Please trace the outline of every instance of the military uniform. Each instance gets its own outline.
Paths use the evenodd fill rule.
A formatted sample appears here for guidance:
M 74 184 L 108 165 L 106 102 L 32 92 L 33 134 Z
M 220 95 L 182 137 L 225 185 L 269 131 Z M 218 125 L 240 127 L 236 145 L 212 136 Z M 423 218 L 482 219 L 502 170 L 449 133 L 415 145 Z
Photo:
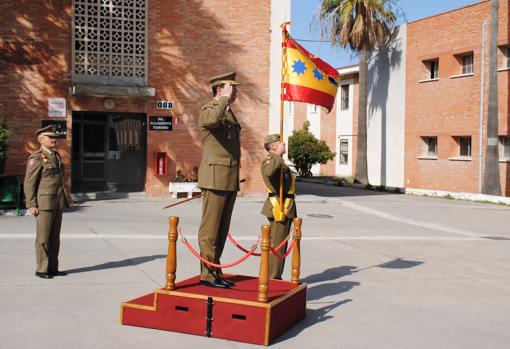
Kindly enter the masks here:
M 203 147 L 202 159 L 198 173 L 198 186 L 203 190 L 202 217 L 199 232 L 199 244 L 202 257 L 214 263 L 219 264 L 221 255 L 223 250 L 230 225 L 231 217 L 239 185 L 240 149 L 240 126 L 230 106 L 230 99 L 227 95 L 219 98 L 214 98 L 202 107 L 199 116 L 199 125 L 201 129 L 201 136 Z M 201 280 L 211 281 L 222 277 L 221 269 L 212 268 L 201 262 Z M 233 85 L 237 85 L 234 72 L 223 76 L 212 78 L 211 82 L 213 86 L 228 82 Z
M 36 273 L 51 274 L 56 275 L 58 272 L 58 258 L 60 243 L 60 232 L 62 219 L 63 209 L 71 206 L 71 201 L 64 185 L 63 174 L 64 176 L 64 168 L 60 154 L 55 151 L 51 151 L 43 147 L 30 155 L 28 159 L 26 173 L 24 183 L 24 192 L 26 200 L 26 206 L 29 208 L 37 208 L 39 212 L 36 218 L 36 239 L 35 244 L 37 265 Z M 55 131 L 54 126 L 49 126 L 37 131 L 37 134 L 51 135 L 55 136 Z
M 276 248 L 283 242 L 289 233 L 293 218 L 297 216 L 296 206 L 294 200 L 294 183 L 295 179 L 290 170 L 280 155 L 269 152 L 261 166 L 261 173 L 268 193 L 268 197 L 263 206 L 261 213 L 268 218 L 271 229 L 271 245 Z M 271 254 L 269 258 L 269 278 L 276 279 L 281 279 L 284 268 L 284 261 Z M 283 203 L 283 207 L 280 207 L 280 172 L 283 167 L 283 190 L 284 196 Z M 265 144 L 269 144 L 280 139 L 279 135 L 270 135 L 266 137 Z M 288 245 L 286 244 L 279 252 L 280 255 L 285 253 Z

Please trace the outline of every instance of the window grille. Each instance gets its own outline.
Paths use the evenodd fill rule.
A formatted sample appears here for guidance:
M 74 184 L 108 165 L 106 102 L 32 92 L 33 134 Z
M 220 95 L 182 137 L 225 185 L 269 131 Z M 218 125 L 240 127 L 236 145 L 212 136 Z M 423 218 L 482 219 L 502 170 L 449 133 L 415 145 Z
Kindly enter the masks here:
M 439 77 L 439 73 L 438 75 L 439 69 L 439 61 L 438 59 L 435 59 L 431 60 L 423 61 L 423 63 L 426 67 L 428 71 L 428 74 L 427 79 L 438 79 Z
M 471 137 L 460 137 L 458 138 L 459 146 L 459 154 L 460 156 L 471 157 Z
M 340 152 L 339 163 L 342 164 L 347 164 L 348 162 L 348 140 L 343 139 L 341 140 L 340 141 Z
M 473 54 L 462 55 L 462 74 L 472 74 L 473 72 Z
M 500 136 L 499 139 L 499 156 L 500 160 L 510 160 L 510 136 Z
M 422 137 L 422 139 L 425 145 L 424 154 L 422 155 L 433 157 L 437 156 L 437 137 Z
M 73 82 L 90 82 L 147 85 L 147 41 L 146 37 L 147 17 L 147 7 L 146 0 L 73 0 Z
M 341 110 L 347 110 L 349 107 L 349 85 L 342 85 L 341 88 Z

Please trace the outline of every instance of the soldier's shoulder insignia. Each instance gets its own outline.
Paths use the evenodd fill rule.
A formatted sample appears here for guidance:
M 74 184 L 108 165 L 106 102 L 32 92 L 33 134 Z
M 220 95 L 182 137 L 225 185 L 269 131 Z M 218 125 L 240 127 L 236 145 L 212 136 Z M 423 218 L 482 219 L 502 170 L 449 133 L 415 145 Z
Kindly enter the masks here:
M 31 154 L 28 160 L 27 165 L 30 167 L 35 165 L 39 163 L 43 160 L 42 157 L 43 156 L 41 153 L 37 152 L 32 154 Z

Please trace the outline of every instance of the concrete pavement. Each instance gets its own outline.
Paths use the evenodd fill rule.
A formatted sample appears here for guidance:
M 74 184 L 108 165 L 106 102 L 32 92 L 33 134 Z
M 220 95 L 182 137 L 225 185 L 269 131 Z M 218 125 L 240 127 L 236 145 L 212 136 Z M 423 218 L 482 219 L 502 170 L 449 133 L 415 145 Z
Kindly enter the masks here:
M 303 264 L 301 276 L 309 285 L 307 318 L 282 336 L 272 348 L 306 348 L 320 346 L 327 348 L 509 348 L 510 341 L 510 208 L 505 206 L 382 193 L 349 188 L 299 183 L 298 188 L 298 213 L 303 219 Z M 61 255 L 61 269 L 69 271 L 69 276 L 46 280 L 34 278 L 34 219 L 30 216 L 20 217 L 0 216 L 0 344 L 2 348 L 142 348 L 251 348 L 253 345 L 119 325 L 119 303 L 147 293 L 162 286 L 165 272 L 167 215 L 180 216 L 182 229 L 195 247 L 200 214 L 199 199 L 166 211 L 161 209 L 169 200 L 140 199 L 83 202 L 64 216 Z M 239 198 L 235 208 L 231 232 L 247 247 L 256 239 L 264 219 L 259 213 L 263 198 Z M 181 280 L 198 274 L 198 261 L 179 243 L 177 279 Z M 250 259 L 245 263 L 234 268 L 231 273 L 257 275 L 258 260 Z M 222 262 L 238 259 L 241 254 L 228 244 Z

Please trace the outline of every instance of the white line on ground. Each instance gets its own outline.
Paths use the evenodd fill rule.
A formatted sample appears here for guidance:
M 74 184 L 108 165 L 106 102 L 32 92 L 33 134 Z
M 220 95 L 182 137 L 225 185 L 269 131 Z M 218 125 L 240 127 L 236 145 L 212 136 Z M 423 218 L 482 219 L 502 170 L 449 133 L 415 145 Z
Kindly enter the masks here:
M 356 210 L 375 216 L 382 218 L 412 225 L 435 230 L 470 237 L 480 238 L 481 237 L 487 236 L 487 235 L 479 233 L 467 231 L 438 224 L 425 222 L 407 218 L 400 217 L 373 209 L 359 205 L 346 201 L 341 201 L 342 205 L 350 208 Z
M 313 241 L 333 241 L 356 240 L 387 241 L 475 241 L 486 240 L 481 237 L 458 237 L 436 236 L 342 236 L 344 237 L 334 236 L 330 237 L 326 236 L 309 236 L 301 238 L 302 240 Z M 65 234 L 61 235 L 61 239 L 117 239 L 140 240 L 166 240 L 168 239 L 167 235 L 132 234 Z M 35 234 L 0 234 L 0 239 L 35 239 Z M 235 239 L 239 241 L 255 241 L 257 237 L 251 236 L 236 236 Z M 197 235 L 193 236 L 186 236 L 187 239 L 197 240 Z

